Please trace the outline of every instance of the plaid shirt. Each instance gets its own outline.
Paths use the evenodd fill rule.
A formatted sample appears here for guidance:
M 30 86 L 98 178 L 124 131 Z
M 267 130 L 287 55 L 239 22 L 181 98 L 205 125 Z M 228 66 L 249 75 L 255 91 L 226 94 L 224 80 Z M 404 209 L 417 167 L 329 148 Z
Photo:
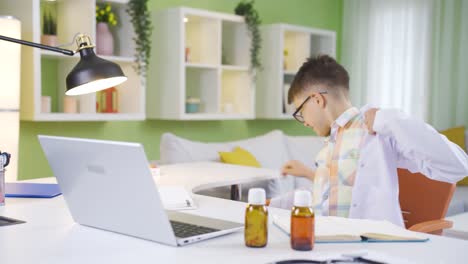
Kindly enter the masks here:
M 364 117 L 357 108 L 353 107 L 345 111 L 332 125 L 330 135 L 326 140 L 325 146 L 318 154 L 316 160 L 317 167 L 314 179 L 314 189 L 313 193 L 314 197 L 315 209 L 318 214 L 333 216 L 348 217 L 350 207 L 352 191 L 359 157 L 360 147 L 367 132 L 364 122 Z

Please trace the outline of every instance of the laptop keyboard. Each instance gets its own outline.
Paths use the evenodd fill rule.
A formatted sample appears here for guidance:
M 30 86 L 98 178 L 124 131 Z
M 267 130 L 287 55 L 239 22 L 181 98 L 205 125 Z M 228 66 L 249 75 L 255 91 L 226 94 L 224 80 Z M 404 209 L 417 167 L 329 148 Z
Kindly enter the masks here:
M 170 222 L 174 231 L 175 235 L 180 238 L 185 238 L 200 235 L 218 231 L 220 231 L 221 230 L 190 224 L 171 220 Z

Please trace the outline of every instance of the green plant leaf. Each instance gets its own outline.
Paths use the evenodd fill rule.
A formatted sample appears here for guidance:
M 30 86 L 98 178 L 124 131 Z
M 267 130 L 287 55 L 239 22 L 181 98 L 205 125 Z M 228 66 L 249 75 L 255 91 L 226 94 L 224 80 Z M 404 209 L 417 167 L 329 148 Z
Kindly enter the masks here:
M 139 74 L 145 76 L 151 54 L 151 45 L 152 23 L 150 13 L 148 9 L 147 4 L 148 0 L 130 0 L 127 5 L 127 9 L 126 10 L 129 15 L 136 35 L 133 39 L 136 45 L 135 51 L 136 51 L 135 57 L 136 63 L 136 69 Z
M 249 34 L 252 41 L 251 43 L 250 52 L 251 70 L 255 72 L 255 69 L 262 69 L 262 67 L 259 56 L 262 41 L 260 32 L 259 31 L 259 25 L 261 24 L 261 20 L 258 13 L 254 7 L 254 0 L 249 1 L 241 1 L 236 7 L 234 11 L 236 15 L 243 16 L 248 28 Z

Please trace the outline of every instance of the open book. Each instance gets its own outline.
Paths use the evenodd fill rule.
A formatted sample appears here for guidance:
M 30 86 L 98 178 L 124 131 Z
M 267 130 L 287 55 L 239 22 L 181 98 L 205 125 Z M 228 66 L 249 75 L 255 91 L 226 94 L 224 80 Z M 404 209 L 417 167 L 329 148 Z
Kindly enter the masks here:
M 190 194 L 184 187 L 180 186 L 158 186 L 158 190 L 164 207 L 167 210 L 183 210 L 196 209 L 196 206 Z
M 355 219 L 336 217 L 328 217 L 316 216 L 315 221 L 315 242 L 320 243 L 360 242 L 424 242 L 430 239 L 424 234 L 410 231 L 386 221 L 379 221 L 359 219 Z M 290 217 L 281 217 L 274 215 L 273 218 L 273 223 L 289 235 L 290 232 Z

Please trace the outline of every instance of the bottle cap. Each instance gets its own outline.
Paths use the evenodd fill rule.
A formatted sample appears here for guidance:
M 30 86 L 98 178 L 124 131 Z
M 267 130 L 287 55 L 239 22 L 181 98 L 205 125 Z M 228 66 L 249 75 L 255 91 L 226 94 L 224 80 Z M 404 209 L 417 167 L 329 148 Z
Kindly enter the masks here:
M 309 191 L 303 190 L 299 190 L 295 192 L 294 199 L 294 206 L 303 207 L 311 207 L 312 205 L 312 199 L 311 194 Z
M 266 201 L 266 197 L 265 190 L 261 188 L 251 188 L 253 189 L 249 189 L 248 198 L 248 203 L 254 205 L 265 205 Z

